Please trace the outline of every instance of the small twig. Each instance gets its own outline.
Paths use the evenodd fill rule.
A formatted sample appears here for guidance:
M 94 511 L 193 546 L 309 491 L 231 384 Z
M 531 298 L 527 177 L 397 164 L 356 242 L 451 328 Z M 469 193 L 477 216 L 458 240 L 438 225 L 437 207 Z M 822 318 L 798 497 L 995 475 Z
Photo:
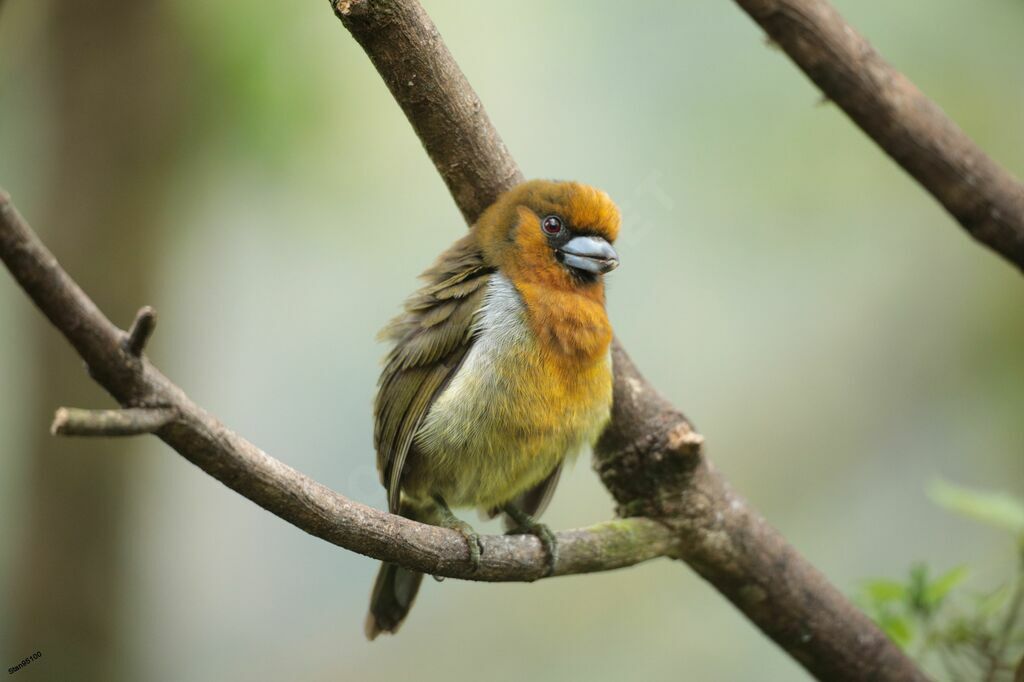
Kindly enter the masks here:
M 156 312 L 151 306 L 145 306 L 139 310 L 128 333 L 128 336 L 125 342 L 125 348 L 132 356 L 139 357 L 144 349 L 156 326 Z
M 178 413 L 172 408 L 167 407 L 155 408 L 132 408 L 108 410 L 96 410 L 62 407 L 56 411 L 51 428 L 51 434 L 61 436 L 81 436 L 104 437 L 129 436 L 153 433 L 173 421 Z

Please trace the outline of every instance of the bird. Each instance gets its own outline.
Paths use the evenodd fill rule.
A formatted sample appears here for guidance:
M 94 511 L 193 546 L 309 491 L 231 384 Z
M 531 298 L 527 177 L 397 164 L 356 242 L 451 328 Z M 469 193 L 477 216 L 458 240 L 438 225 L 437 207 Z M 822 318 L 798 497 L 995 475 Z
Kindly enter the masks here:
M 503 192 L 480 216 L 465 236 L 454 242 L 421 277 L 426 284 L 405 301 L 404 309 L 377 336 L 390 344 L 374 401 L 374 441 L 378 469 L 391 513 L 456 530 L 465 537 L 474 567 L 481 563 L 479 537 L 469 524 L 457 518 L 450 508 L 478 508 L 491 517 L 503 514 L 510 532 L 535 534 L 545 547 L 549 574 L 557 561 L 557 545 L 551 529 L 536 520 L 549 503 L 565 463 L 586 446 L 593 445 L 610 419 L 613 381 L 610 349 L 613 333 L 606 311 L 604 276 L 620 264 L 613 245 L 620 228 L 620 210 L 605 192 L 576 181 L 530 180 Z M 374 584 L 364 630 L 368 639 L 397 632 L 412 606 L 424 575 L 384 561 Z

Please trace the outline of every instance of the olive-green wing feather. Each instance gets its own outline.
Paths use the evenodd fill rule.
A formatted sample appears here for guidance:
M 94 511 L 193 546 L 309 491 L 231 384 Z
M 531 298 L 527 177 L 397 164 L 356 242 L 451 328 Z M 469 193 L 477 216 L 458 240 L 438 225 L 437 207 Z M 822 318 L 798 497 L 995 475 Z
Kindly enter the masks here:
M 541 482 L 518 497 L 515 501 L 522 511 L 535 518 L 539 518 L 549 505 L 559 481 L 564 465 L 564 461 L 559 463 L 551 473 Z
M 565 465 L 564 461 L 559 463 L 547 477 L 533 487 L 524 492 L 510 502 L 522 511 L 535 519 L 539 519 L 548 506 L 552 498 Z M 486 510 L 486 518 L 493 518 L 504 512 L 500 506 Z M 512 518 L 506 515 L 505 524 L 507 531 L 516 528 L 516 523 Z
M 472 344 L 476 316 L 483 304 L 487 283 L 493 269 L 486 265 L 473 234 L 456 241 L 422 277 L 429 283 L 407 300 L 404 311 L 381 331 L 380 338 L 395 343 L 386 358 L 375 403 L 375 442 L 378 469 L 388 493 L 389 508 L 394 514 L 399 509 L 401 474 L 418 428 L 434 400 L 457 370 Z

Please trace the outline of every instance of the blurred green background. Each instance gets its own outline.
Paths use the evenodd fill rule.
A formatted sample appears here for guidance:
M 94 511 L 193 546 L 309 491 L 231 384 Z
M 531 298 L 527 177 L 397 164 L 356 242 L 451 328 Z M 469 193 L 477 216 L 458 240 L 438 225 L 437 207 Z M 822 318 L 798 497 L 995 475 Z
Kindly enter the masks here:
M 526 175 L 578 179 L 605 188 L 623 209 L 622 268 L 610 279 L 610 311 L 617 330 L 643 371 L 701 427 L 715 463 L 744 495 L 846 593 L 868 576 L 902 575 L 915 559 L 943 568 L 970 562 L 974 588 L 992 588 L 1012 573 L 1015 549 L 1002 534 L 935 509 L 923 491 L 933 477 L 1024 494 L 1024 277 L 970 239 L 946 214 L 817 92 L 730 2 L 427 2 L 427 7 Z M 373 465 L 370 406 L 382 349 L 373 339 L 433 257 L 466 229 L 441 181 L 370 63 L 322 1 L 99 0 L 86 3 L 6 0 L 0 12 L 0 183 L 86 292 L 122 327 L 143 303 L 161 313 L 149 354 L 191 397 L 273 455 L 358 501 L 385 506 Z M 375 562 L 312 539 L 219 485 L 154 439 L 92 442 L 52 439 L 46 429 L 57 405 L 111 406 L 70 350 L 6 276 L 0 276 L 0 662 L 5 667 L 40 649 L 44 656 L 17 674 L 25 680 L 446 680 L 495 679 L 796 680 L 807 676 L 686 567 L 664 560 L 612 573 L 521 585 L 427 584 L 400 636 L 366 643 L 361 628 Z M 1019 176 L 1024 173 L 1024 3 L 1018 0 L 840 1 L 840 10 L 993 156 Z M 559 529 L 606 519 L 613 505 L 583 456 L 564 480 L 546 518 Z

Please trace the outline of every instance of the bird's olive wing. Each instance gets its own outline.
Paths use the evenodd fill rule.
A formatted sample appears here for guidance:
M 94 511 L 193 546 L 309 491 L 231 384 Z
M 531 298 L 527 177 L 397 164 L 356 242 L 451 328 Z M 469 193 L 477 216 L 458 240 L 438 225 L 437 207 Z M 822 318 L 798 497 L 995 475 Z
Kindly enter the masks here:
M 472 233 L 454 244 L 422 276 L 428 283 L 405 302 L 405 310 L 381 331 L 380 338 L 395 343 L 386 358 L 375 403 L 375 442 L 378 469 L 388 493 L 389 510 L 396 514 L 400 501 L 401 474 L 416 432 L 434 400 L 457 370 L 473 342 L 473 322 L 483 303 L 487 282 L 493 269 L 487 266 Z
M 535 518 L 539 518 L 549 505 L 560 478 L 564 464 L 564 462 L 560 462 L 552 472 L 542 481 L 515 500 L 521 510 Z
M 564 465 L 564 461 L 558 464 L 555 468 L 546 478 L 511 501 L 511 504 L 517 507 L 523 512 L 536 519 L 540 517 L 549 505 L 559 481 Z M 486 511 L 487 518 L 493 518 L 503 514 L 503 508 L 495 507 Z M 505 519 L 505 525 L 508 530 L 516 529 L 516 522 L 506 514 Z

